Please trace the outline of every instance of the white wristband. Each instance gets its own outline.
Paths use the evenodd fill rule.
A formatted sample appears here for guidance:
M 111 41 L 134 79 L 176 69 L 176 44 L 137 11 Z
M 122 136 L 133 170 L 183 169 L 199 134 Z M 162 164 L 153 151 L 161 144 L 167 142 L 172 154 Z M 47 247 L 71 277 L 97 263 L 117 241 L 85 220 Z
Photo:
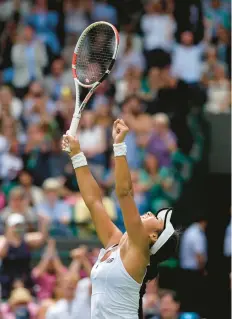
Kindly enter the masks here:
M 80 167 L 87 166 L 88 164 L 85 156 L 83 152 L 81 152 L 75 155 L 71 158 L 73 167 L 75 169 Z
M 117 144 L 113 144 L 114 155 L 115 157 L 122 156 L 126 156 L 127 152 L 127 147 L 125 142 L 124 142 Z

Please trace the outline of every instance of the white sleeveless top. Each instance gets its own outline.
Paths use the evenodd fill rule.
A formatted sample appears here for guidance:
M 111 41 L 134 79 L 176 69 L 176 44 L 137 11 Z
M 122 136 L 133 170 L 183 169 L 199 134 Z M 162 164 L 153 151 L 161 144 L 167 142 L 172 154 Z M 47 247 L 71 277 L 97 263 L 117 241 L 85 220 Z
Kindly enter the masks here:
M 101 249 L 98 259 L 95 265 L 93 266 L 91 274 L 92 289 L 91 306 L 91 319 L 138 319 L 138 314 L 141 284 L 138 283 L 129 275 L 124 266 L 120 256 L 120 249 L 119 247 L 115 250 L 111 252 L 110 256 L 105 260 L 101 262 L 100 261 L 106 253 L 114 248 L 114 246 L 106 250 L 105 249 Z

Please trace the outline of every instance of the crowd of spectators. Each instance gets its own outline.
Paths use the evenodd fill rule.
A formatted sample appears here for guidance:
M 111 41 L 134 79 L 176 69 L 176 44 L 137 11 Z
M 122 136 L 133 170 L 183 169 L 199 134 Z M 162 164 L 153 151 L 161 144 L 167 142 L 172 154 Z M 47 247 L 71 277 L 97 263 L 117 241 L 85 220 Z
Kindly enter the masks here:
M 75 90 L 71 70 L 71 61 L 73 50 L 79 35 L 91 22 L 103 20 L 114 24 L 120 31 L 120 46 L 117 61 L 110 77 L 100 86 L 83 113 L 78 131 L 79 140 L 92 171 L 102 190 L 103 202 L 110 217 L 120 229 L 125 229 L 114 189 L 114 165 L 111 136 L 112 124 L 116 117 L 124 119 L 130 129 L 126 142 L 128 149 L 127 158 L 131 171 L 135 200 L 141 214 L 149 210 L 154 212 L 163 207 L 172 206 L 181 195 L 185 182 L 191 179 L 194 163 L 200 160 L 203 136 L 198 126 L 190 126 L 191 114 L 203 114 L 208 111 L 215 114 L 230 113 L 231 46 L 230 41 L 230 0 L 135 0 L 131 1 L 97 0 L 0 0 L 0 233 L 0 255 L 1 263 L 0 278 L 2 298 L 9 301 L 1 305 L 2 319 L 20 318 L 59 319 L 66 316 L 68 311 L 76 318 L 89 318 L 91 289 L 88 277 L 98 251 L 94 249 L 90 252 L 83 248 L 73 251 L 70 256 L 72 265 L 64 266 L 56 249 L 56 242 L 48 236 L 64 238 L 96 238 L 89 212 L 78 191 L 78 187 L 68 155 L 60 150 L 61 135 L 69 128 L 75 104 Z M 145 319 L 188 318 L 198 318 L 196 314 L 180 315 L 179 310 L 205 313 L 198 304 L 190 303 L 192 296 L 185 295 L 186 287 L 180 287 L 181 305 L 176 294 L 172 291 L 159 292 L 156 282 L 150 282 L 144 300 Z M 205 273 L 207 244 L 204 237 L 205 225 L 202 221 L 193 225 L 184 235 L 180 253 L 182 274 L 193 286 Z M 41 247 L 48 243 L 38 265 L 31 270 L 32 249 Z M 84 88 L 81 92 L 81 98 L 87 94 Z M 190 245 L 193 256 L 188 255 Z

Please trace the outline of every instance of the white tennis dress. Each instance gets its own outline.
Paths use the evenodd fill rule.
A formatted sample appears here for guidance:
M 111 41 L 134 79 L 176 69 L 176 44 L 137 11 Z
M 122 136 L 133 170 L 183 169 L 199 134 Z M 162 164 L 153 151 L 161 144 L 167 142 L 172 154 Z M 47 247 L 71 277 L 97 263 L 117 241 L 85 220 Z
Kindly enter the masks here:
M 118 247 L 112 251 L 109 257 L 105 261 L 99 262 L 106 253 L 114 248 L 114 246 L 106 250 L 105 249 L 101 249 L 98 259 L 95 265 L 93 266 L 91 274 L 92 289 L 91 306 L 91 319 L 138 319 L 139 295 L 141 284 L 138 283 L 129 275 L 124 266 L 120 256 L 120 248 Z

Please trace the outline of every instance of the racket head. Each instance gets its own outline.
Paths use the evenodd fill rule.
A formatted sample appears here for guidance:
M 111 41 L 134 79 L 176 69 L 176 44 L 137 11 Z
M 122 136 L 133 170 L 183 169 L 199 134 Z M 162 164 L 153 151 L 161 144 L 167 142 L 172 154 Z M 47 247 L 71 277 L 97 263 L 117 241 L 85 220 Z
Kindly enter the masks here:
M 103 21 L 99 21 L 92 24 L 84 30 L 79 39 L 76 45 L 73 56 L 72 63 L 72 72 L 74 80 L 78 82 L 79 85 L 83 87 L 90 88 L 97 85 L 101 83 L 110 72 L 115 62 L 117 56 L 119 44 L 119 35 L 117 29 L 111 24 L 107 22 Z

